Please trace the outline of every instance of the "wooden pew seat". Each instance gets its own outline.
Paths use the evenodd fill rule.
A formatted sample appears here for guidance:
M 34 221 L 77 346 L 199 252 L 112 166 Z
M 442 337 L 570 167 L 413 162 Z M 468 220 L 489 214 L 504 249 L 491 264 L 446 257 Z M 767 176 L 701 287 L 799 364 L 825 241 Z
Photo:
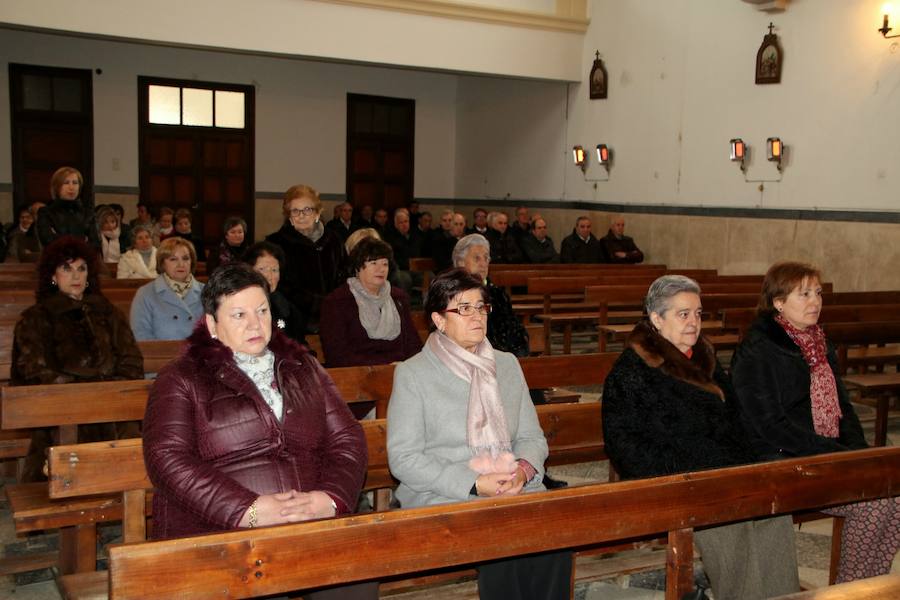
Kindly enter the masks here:
M 897 494 L 900 477 L 900 449 L 878 448 L 624 482 L 580 486 L 538 494 L 404 510 L 156 542 L 116 544 L 109 549 L 111 598 L 208 597 L 213 589 L 230 597 L 245 598 L 475 563 L 536 552 L 614 542 L 668 532 L 669 544 L 666 599 L 678 599 L 693 587 L 693 528 Z M 506 523 L 530 535 L 483 536 L 498 523 Z M 362 539 L 366 548 L 379 548 L 377 561 L 360 552 Z M 396 543 L 414 538 L 417 543 Z
M 900 575 L 894 574 L 889 574 L 871 578 L 854 581 L 788 595 L 781 596 L 772 600 L 897 600 L 900 596 Z

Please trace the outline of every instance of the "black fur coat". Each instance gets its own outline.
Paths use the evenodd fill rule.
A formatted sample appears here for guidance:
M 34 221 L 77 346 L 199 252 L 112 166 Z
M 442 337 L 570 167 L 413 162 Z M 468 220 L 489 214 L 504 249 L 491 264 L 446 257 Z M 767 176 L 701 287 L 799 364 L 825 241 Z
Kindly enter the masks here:
M 649 477 L 753 462 L 736 412 L 734 396 L 729 380 L 717 362 L 712 347 L 702 336 L 689 358 L 666 340 L 645 319 L 636 326 L 605 382 L 602 403 L 603 428 L 606 450 L 618 472 L 625 479 Z

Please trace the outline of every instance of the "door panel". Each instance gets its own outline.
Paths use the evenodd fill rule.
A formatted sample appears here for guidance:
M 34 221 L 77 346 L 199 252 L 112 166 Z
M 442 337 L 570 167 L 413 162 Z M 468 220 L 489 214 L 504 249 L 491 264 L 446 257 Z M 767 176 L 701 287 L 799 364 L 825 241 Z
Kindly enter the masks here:
M 145 197 L 156 211 L 163 206 L 174 208 L 190 208 L 193 215 L 193 232 L 202 237 L 207 248 L 216 247 L 223 237 L 222 226 L 228 216 L 241 216 L 248 224 L 250 237 L 252 238 L 254 209 L 253 87 L 199 82 L 139 78 L 141 126 L 140 137 L 141 152 L 140 175 L 142 192 L 146 190 Z M 189 88 L 227 89 L 244 92 L 245 98 L 245 127 L 241 129 L 234 128 L 152 124 L 148 122 L 149 109 L 147 85 L 183 86 L 185 92 Z
M 414 187 L 414 140 L 415 102 L 411 100 L 352 94 L 348 94 L 347 180 L 346 188 L 349 201 L 356 207 L 369 204 L 376 208 L 392 209 L 407 205 L 413 197 Z
M 70 69 L 18 64 L 9 64 L 9 84 L 13 192 L 13 218 L 17 207 L 27 206 L 36 201 L 51 202 L 49 187 L 51 175 L 61 166 L 70 166 L 80 170 L 84 179 L 82 198 L 88 206 L 93 206 L 93 169 L 92 74 L 88 69 Z

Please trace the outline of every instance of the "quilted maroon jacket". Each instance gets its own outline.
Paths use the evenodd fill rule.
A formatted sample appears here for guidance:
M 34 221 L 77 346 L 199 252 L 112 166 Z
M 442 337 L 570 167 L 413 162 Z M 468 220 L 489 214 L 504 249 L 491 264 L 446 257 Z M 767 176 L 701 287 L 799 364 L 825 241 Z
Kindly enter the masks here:
M 269 348 L 276 354 L 276 382 L 284 398 L 284 422 L 278 421 L 250 379 L 235 365 L 231 350 L 210 336 L 201 319 L 177 360 L 163 369 L 152 387 L 143 424 L 144 453 L 148 474 L 156 489 L 153 502 L 154 538 L 168 538 L 237 528 L 244 513 L 258 495 L 297 489 L 303 491 L 322 490 L 335 499 L 339 515 L 354 508 L 366 474 L 367 450 L 364 434 L 325 370 L 304 349 L 275 329 Z

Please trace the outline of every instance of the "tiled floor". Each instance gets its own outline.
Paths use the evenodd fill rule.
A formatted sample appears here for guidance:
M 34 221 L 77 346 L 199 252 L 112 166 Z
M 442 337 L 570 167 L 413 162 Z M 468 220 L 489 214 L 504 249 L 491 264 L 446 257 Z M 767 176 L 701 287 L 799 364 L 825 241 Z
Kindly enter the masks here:
M 664 561 L 664 552 L 644 549 L 602 558 L 579 558 L 577 571 L 576 600 L 654 600 L 663 598 L 664 577 L 659 569 Z M 803 524 L 798 533 L 798 554 L 801 581 L 816 588 L 827 583 L 831 528 L 831 520 Z M 14 598 L 18 600 L 56 600 L 61 597 L 52 581 L 16 585 L 13 577 L 0 577 L 0 598 Z M 477 598 L 477 588 L 472 581 L 391 595 L 398 600 L 471 600 Z M 573 485 L 607 480 L 606 463 L 586 463 L 550 469 L 553 476 L 568 481 Z M 4 503 L 0 503 L 0 554 L 11 543 L 24 542 L 15 536 L 8 508 Z M 871 440 L 873 422 L 871 409 L 860 407 L 859 412 L 868 435 Z M 889 432 L 889 445 L 900 445 L 900 421 L 895 421 Z M 585 389 L 582 401 L 597 401 L 599 395 L 595 389 Z M 900 572 L 900 556 L 894 561 L 894 572 Z M 634 573 L 625 575 L 609 573 L 622 570 Z M 41 539 L 34 539 L 33 543 L 38 544 Z M 703 569 L 698 560 L 697 569 Z

